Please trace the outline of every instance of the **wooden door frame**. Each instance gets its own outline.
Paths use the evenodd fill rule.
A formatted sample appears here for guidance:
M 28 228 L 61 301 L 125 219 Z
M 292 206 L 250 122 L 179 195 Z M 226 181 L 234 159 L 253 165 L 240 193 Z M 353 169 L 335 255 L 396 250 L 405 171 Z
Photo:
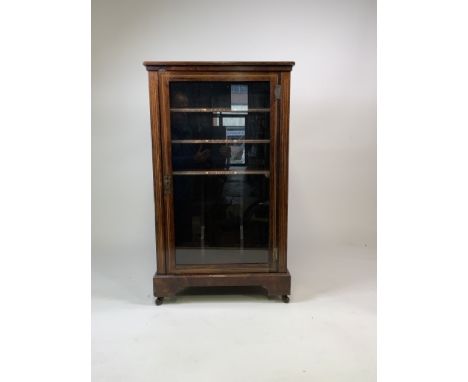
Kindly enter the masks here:
M 279 122 L 278 113 L 279 104 L 275 96 L 275 87 L 280 83 L 278 73 L 270 72 L 201 72 L 197 73 L 180 71 L 173 72 L 169 71 L 160 71 L 158 87 L 160 106 L 159 112 L 160 118 L 161 153 L 161 163 L 162 177 L 171 176 L 170 188 L 169 192 L 164 193 L 163 210 L 165 247 L 164 255 L 165 274 L 201 274 L 257 272 L 276 272 L 281 264 L 281 252 L 278 247 L 277 234 L 282 230 L 277 228 L 277 215 L 280 219 L 281 215 L 277 210 L 278 206 L 277 199 L 278 182 L 277 177 L 278 173 L 277 168 L 278 154 L 278 128 Z M 240 82 L 261 81 L 268 81 L 270 85 L 270 111 L 269 115 L 270 123 L 270 190 L 269 195 L 270 201 L 269 254 L 269 262 L 264 264 L 210 264 L 176 265 L 175 242 L 172 179 L 172 166 L 169 92 L 169 85 L 171 81 L 236 81 Z M 275 260 L 273 254 L 274 250 L 279 255 Z

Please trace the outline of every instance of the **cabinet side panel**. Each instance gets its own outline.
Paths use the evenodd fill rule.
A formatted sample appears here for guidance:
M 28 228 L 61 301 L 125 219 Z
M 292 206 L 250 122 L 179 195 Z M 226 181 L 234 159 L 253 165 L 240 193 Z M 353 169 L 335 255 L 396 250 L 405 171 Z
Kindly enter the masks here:
M 150 107 L 151 119 L 152 152 L 153 168 L 154 197 L 155 209 L 156 237 L 157 274 L 166 274 L 165 250 L 166 248 L 165 241 L 164 228 L 163 189 L 161 153 L 160 113 L 159 108 L 159 81 L 158 72 L 148 72 L 149 78 Z
M 287 272 L 287 236 L 288 202 L 288 166 L 289 144 L 289 123 L 290 101 L 290 72 L 283 72 L 280 76 L 281 91 L 280 108 L 279 146 L 278 159 L 279 184 L 278 191 L 278 272 Z

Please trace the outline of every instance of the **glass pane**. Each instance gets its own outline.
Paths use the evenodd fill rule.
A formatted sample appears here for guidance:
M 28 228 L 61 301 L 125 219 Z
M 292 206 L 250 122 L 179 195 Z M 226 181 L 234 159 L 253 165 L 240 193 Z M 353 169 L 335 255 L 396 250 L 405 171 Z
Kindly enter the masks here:
M 237 113 L 223 112 L 181 112 L 171 111 L 171 134 L 173 140 L 192 139 L 269 139 L 269 114 L 266 112 L 241 112 Z
M 230 175 L 226 176 L 212 175 L 174 175 L 173 182 L 176 258 L 176 264 L 211 264 L 234 263 L 268 263 L 269 233 L 269 179 L 263 175 Z
M 253 82 L 243 83 L 221 82 L 208 81 L 206 82 L 196 82 L 174 81 L 170 83 L 170 108 L 226 108 L 232 110 L 246 110 L 252 108 L 269 108 L 270 101 L 269 92 L 269 82 Z
M 172 143 L 172 161 L 173 171 L 202 170 L 268 170 L 269 166 L 269 144 L 249 144 L 243 143 L 231 144 L 181 143 Z
M 270 109 L 270 82 L 170 82 L 170 97 L 175 241 L 177 264 L 269 263 L 269 205 Z

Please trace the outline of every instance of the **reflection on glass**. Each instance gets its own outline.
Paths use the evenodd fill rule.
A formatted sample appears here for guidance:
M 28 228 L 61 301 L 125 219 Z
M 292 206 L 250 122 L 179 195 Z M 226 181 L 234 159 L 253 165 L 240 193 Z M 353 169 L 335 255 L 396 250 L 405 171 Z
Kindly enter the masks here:
M 226 139 L 239 140 L 245 139 L 245 117 L 222 117 L 222 123 L 226 128 Z M 239 144 L 231 146 L 231 154 L 229 162 L 234 165 L 241 165 L 245 164 L 245 146 L 244 142 Z
M 232 84 L 231 87 L 231 110 L 244 111 L 248 110 L 248 85 Z
M 235 114 L 231 114 L 227 112 L 217 113 L 187 112 L 171 112 L 171 130 L 172 140 L 209 139 L 226 139 L 231 134 L 237 134 L 228 132 L 235 130 L 240 137 L 240 132 L 243 132 L 243 139 L 270 139 L 269 128 L 269 113 L 250 112 L 244 115 Z
M 269 166 L 269 144 L 213 144 L 197 143 L 193 144 L 189 143 L 174 143 L 172 146 L 172 161 L 173 171 L 206 170 L 261 170 L 268 170 Z
M 235 111 L 244 111 L 254 108 L 269 108 L 270 101 L 269 86 L 269 82 L 258 82 L 238 83 L 209 81 L 205 82 L 196 82 L 174 81 L 170 83 L 170 105 L 171 109 L 184 108 L 220 108 Z

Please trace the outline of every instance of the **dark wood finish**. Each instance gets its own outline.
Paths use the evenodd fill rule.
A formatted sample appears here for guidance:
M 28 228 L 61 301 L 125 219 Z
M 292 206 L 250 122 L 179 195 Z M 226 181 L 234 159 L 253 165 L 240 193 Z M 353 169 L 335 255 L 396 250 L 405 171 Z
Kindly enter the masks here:
M 166 274 L 166 261 L 165 257 L 166 249 L 166 240 L 164 232 L 165 222 L 163 206 L 164 195 L 163 190 L 162 168 L 161 157 L 162 152 L 161 145 L 160 118 L 159 103 L 159 81 L 157 72 L 149 72 L 150 111 L 151 115 L 152 154 L 153 162 L 153 174 L 154 192 L 155 214 L 156 242 L 157 260 L 157 272 L 160 274 Z
M 164 175 L 168 176 L 172 174 L 171 155 L 170 130 L 169 94 L 169 83 L 167 79 L 168 72 L 161 72 L 159 86 L 160 94 L 160 107 L 161 125 L 163 126 L 161 135 L 162 149 L 161 153 L 163 165 L 162 170 Z M 166 272 L 171 273 L 175 268 L 175 252 L 173 246 L 169 243 L 174 243 L 174 228 L 173 223 L 174 219 L 172 206 L 173 204 L 172 183 L 170 186 L 170 192 L 164 193 L 164 208 L 165 212 L 164 216 L 165 220 L 166 242 L 167 243 L 164 255 L 166 260 Z
M 290 73 L 281 73 L 280 79 L 282 92 L 280 102 L 280 125 L 278 150 L 279 152 L 279 164 L 278 168 L 279 172 L 278 203 L 278 271 L 283 272 L 287 271 L 287 236 L 288 202 L 288 173 L 289 129 L 289 115 L 290 93 Z
M 243 62 L 221 61 L 203 61 L 199 62 L 187 61 L 145 61 L 143 64 L 147 69 L 149 71 L 167 70 L 168 71 L 225 71 L 248 72 L 262 71 L 271 72 L 291 71 L 295 63 L 287 61 L 283 62 L 251 62 L 247 61 Z
M 289 295 L 291 287 L 291 277 L 289 272 L 279 273 L 281 272 L 271 272 L 269 273 L 238 273 L 232 274 L 180 275 L 155 275 L 153 281 L 154 295 L 160 297 L 167 297 L 174 296 L 189 287 L 213 287 L 236 286 L 259 286 L 265 289 L 269 296 L 276 296 Z
M 277 106 L 278 101 L 275 95 L 275 89 L 278 84 L 278 77 L 276 74 L 270 81 L 270 124 L 271 128 L 270 135 L 270 165 L 270 205 L 275 207 L 269 209 L 270 229 L 270 241 L 269 245 L 272 256 L 270 256 L 270 271 L 272 272 L 277 271 L 277 259 L 275 258 L 277 251 L 277 244 L 276 240 L 277 232 L 276 206 L 277 190 L 277 179 L 276 162 L 278 153 L 277 146 L 277 136 L 278 132 Z
M 285 303 L 289 301 L 291 277 L 287 269 L 288 157 L 289 123 L 290 72 L 295 62 L 165 62 L 147 61 L 143 62 L 149 73 L 149 79 L 153 164 L 153 173 L 155 197 L 157 254 L 157 271 L 154 277 L 154 293 L 157 305 L 162 304 L 164 296 L 172 296 L 187 287 L 196 286 L 260 286 L 266 289 L 269 295 L 280 295 Z M 270 207 L 269 262 L 260 264 L 200 264 L 188 265 L 176 264 L 172 182 L 168 182 L 165 187 L 164 178 L 181 175 L 235 175 L 238 174 L 262 174 L 270 178 L 270 188 L 269 195 Z M 169 85 L 170 81 L 268 81 L 270 85 L 270 104 L 268 108 L 256 108 L 238 112 L 222 108 L 169 108 Z M 236 114 L 248 112 L 262 112 L 269 113 L 270 127 L 270 139 L 215 139 L 171 140 L 170 118 L 171 112 L 198 112 Z M 233 143 L 270 144 L 269 170 L 212 170 L 172 171 L 172 143 L 185 144 L 226 144 Z M 282 86 L 279 95 L 277 85 Z
M 197 66 L 203 67 L 210 66 L 224 67 L 229 66 L 240 66 L 244 67 L 255 66 L 287 66 L 291 68 L 295 63 L 292 61 L 144 61 L 144 66 L 159 66 L 163 67 L 172 66 L 190 66 L 188 67 Z
M 193 71 L 160 71 L 167 81 L 277 81 L 277 73 L 267 72 L 253 72 L 231 71 L 225 69 L 222 71 L 218 71 L 194 73 Z M 223 108 L 199 108 L 202 109 L 206 109 L 206 111 L 225 111 L 231 113 L 237 111 Z M 257 108 L 259 111 L 268 112 L 268 108 Z M 199 112 L 196 107 L 193 112 Z M 175 110 L 182 109 L 184 108 L 173 108 Z M 258 110 L 254 108 L 249 111 Z M 238 112 L 245 112 L 243 109 Z

